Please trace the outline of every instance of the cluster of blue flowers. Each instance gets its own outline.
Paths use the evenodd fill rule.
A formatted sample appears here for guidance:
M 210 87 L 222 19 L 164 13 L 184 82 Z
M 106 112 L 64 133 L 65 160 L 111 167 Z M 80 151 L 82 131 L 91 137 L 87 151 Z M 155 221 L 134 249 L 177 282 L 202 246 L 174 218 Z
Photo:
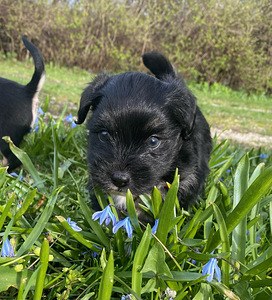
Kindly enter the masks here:
M 128 218 L 127 216 L 124 220 L 118 221 L 117 220 L 111 209 L 109 204 L 104 210 L 96 212 L 92 215 L 92 219 L 94 220 L 98 220 L 99 218 L 99 223 L 101 226 L 105 220 L 105 225 L 107 225 L 112 221 L 113 228 L 112 230 L 114 234 L 121 228 L 124 228 L 129 238 L 132 238 L 133 228 L 131 224 L 129 216 Z M 158 226 L 158 221 L 160 220 L 156 220 L 154 225 L 152 229 L 152 233 L 155 234 Z
M 75 128 L 76 127 L 77 127 L 76 123 L 74 121 L 72 114 L 71 113 L 65 118 L 65 122 L 66 121 L 69 123 L 71 123 L 71 129 Z
M 39 124 L 38 126 L 39 121 L 39 117 L 44 115 L 45 114 L 43 110 L 39 107 L 38 110 L 38 115 L 34 123 L 35 125 L 35 126 L 31 131 L 35 133 L 37 133 L 39 130 Z M 71 123 L 71 129 L 75 128 L 76 126 L 77 128 L 76 122 L 75 124 L 74 119 L 71 113 L 64 119 L 67 123 Z

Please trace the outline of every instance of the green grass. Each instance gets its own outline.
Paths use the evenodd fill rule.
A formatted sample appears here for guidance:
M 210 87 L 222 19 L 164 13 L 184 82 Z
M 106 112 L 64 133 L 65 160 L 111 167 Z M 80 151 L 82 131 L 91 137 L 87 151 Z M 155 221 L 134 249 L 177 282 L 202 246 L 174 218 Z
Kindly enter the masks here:
M 45 115 L 39 117 L 39 131 L 28 134 L 19 149 L 10 144 L 11 150 L 23 161 L 23 166 L 17 170 L 19 177 L 8 175 L 6 169 L 0 167 L 0 221 L 1 251 L 3 251 L 3 242 L 9 238 L 15 257 L 0 257 L 0 298 L 14 300 L 63 299 L 121 299 L 122 295 L 132 294 L 135 299 L 170 299 L 169 289 L 176 294 L 175 300 L 186 299 L 242 299 L 262 300 L 272 298 L 272 186 L 271 149 L 246 149 L 231 146 L 228 141 L 218 142 L 215 137 L 210 166 L 210 172 L 204 192 L 197 203 L 185 211 L 175 202 L 179 179 L 176 175 L 163 204 L 159 192 L 155 188 L 151 198 L 143 198 L 145 209 L 159 221 L 156 236 L 151 237 L 151 226 L 140 224 L 136 217 L 134 203 L 129 192 L 127 196 L 128 215 L 134 228 L 131 239 L 122 228 L 114 234 L 111 223 L 107 226 L 91 219 L 93 212 L 90 206 L 87 188 L 88 178 L 86 155 L 87 144 L 85 125 L 72 129 L 64 117 L 75 108 L 62 105 L 76 102 L 89 77 L 88 71 L 69 70 L 48 66 L 48 79 L 42 97 L 55 98 Z M 218 264 L 222 277 L 220 283 L 216 278 L 209 282 L 202 272 L 203 268 L 213 257 Z M 221 95 L 223 88 L 218 87 L 217 94 L 211 90 L 211 98 L 239 103 L 239 93 L 226 91 Z M 195 93 L 206 101 L 210 92 L 204 86 L 193 86 Z M 31 63 L 27 74 L 17 70 L 13 78 L 27 82 L 32 73 Z M 67 221 L 69 216 L 83 231 L 74 231 Z M 97 191 L 100 196 L 101 207 L 105 207 L 111 199 L 106 199 Z M 246 98 L 253 106 L 260 98 Z M 4 68 L 1 75 L 8 73 L 9 68 Z M 28 64 L 18 64 L 25 70 Z
M 187 211 L 182 210 L 176 202 L 176 195 L 179 182 L 176 175 L 163 205 L 158 191 L 153 191 L 152 200 L 145 198 L 144 206 L 159 222 L 156 237 L 151 238 L 150 227 L 139 223 L 135 214 L 134 203 L 129 192 L 127 199 L 129 215 L 134 228 L 132 238 L 128 238 L 126 231 L 119 229 L 116 234 L 112 234 L 112 224 L 101 226 L 91 218 L 93 212 L 89 204 L 89 196 L 86 188 L 88 180 L 86 157 L 86 134 L 84 126 L 78 126 L 72 130 L 64 118 L 64 110 L 58 119 L 47 112 L 45 116 L 40 116 L 38 132 L 27 135 L 22 146 L 23 151 L 11 145 L 12 151 L 24 162 L 18 177 L 8 175 L 5 168 L 0 168 L 0 235 L 4 240 L 9 239 L 14 247 L 15 257 L 0 257 L 0 268 L 2 276 L 5 280 L 0 281 L 0 299 L 41 299 L 41 294 L 46 299 L 121 299 L 122 295 L 132 294 L 135 299 L 157 299 L 161 296 L 168 300 L 167 288 L 176 292 L 176 299 L 269 299 L 272 295 L 271 265 L 272 261 L 271 254 L 272 203 L 271 186 L 272 182 L 271 153 L 264 149 L 240 150 L 230 147 L 228 141 L 219 143 L 214 139 L 214 148 L 210 162 L 211 172 L 209 176 L 204 194 L 199 198 L 199 202 Z M 215 256 L 222 275 L 221 283 L 214 279 L 210 283 L 202 273 L 203 266 Z M 66 221 L 69 216 L 83 230 L 78 232 L 74 231 Z M 102 206 L 108 205 L 107 199 L 101 199 Z
M 198 103 L 211 126 L 216 128 L 225 129 L 231 128 L 242 133 L 252 132 L 267 135 L 272 135 L 272 129 L 270 125 L 271 117 L 271 104 L 272 100 L 271 96 L 261 95 L 248 95 L 242 91 L 234 91 L 221 85 L 215 84 L 211 87 L 206 84 L 199 85 L 191 84 L 190 88 L 198 98 Z M 46 69 L 47 75 L 45 84 L 40 97 L 42 104 L 48 97 L 50 101 L 49 106 L 49 110 L 52 114 L 57 115 L 61 112 L 64 105 L 68 104 L 68 111 L 75 115 L 77 110 L 81 94 L 87 83 L 91 81 L 94 74 L 78 68 L 71 69 L 55 66 L 51 64 L 46 64 Z M 1 69 L 0 76 L 23 83 L 27 83 L 30 79 L 33 73 L 33 64 L 32 60 L 25 62 L 19 62 L 14 59 L 7 59 L 5 60 L 0 60 Z

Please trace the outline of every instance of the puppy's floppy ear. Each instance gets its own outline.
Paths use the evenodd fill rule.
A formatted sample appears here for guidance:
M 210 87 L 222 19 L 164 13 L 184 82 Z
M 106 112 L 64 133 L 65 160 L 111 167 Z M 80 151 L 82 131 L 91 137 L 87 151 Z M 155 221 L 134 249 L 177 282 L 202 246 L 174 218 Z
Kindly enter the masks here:
M 196 99 L 194 96 L 186 86 L 182 80 L 181 80 L 177 86 L 174 82 L 174 87 L 170 93 L 169 93 L 166 101 L 168 110 L 170 113 L 172 120 L 176 121 L 181 129 L 181 135 L 184 140 L 189 140 L 194 130 L 195 126 L 196 117 L 197 111 Z
M 89 111 L 91 106 L 92 106 L 92 110 L 94 110 L 98 104 L 100 100 L 99 90 L 101 89 L 110 77 L 107 74 L 103 73 L 105 74 L 98 75 L 89 85 L 83 92 L 81 97 L 79 110 L 78 111 L 78 117 L 75 123 L 79 124 L 83 123 Z
M 161 54 L 157 52 L 153 52 L 145 53 L 142 57 L 144 65 L 159 79 L 162 80 L 167 75 L 171 75 L 171 77 L 176 77 L 176 73 L 172 65 L 168 59 Z

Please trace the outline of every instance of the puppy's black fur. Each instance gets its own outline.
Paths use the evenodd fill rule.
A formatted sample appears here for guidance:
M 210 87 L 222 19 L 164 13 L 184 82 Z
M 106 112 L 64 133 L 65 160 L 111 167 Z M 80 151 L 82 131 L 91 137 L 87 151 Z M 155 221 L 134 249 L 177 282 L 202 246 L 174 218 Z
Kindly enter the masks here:
M 112 76 L 105 74 L 99 75 L 84 91 L 81 98 L 77 124 L 83 123 L 91 106 L 92 114 L 86 127 L 89 131 L 88 142 L 88 157 L 91 187 L 96 185 L 112 195 L 117 207 L 125 208 L 125 192 L 129 189 L 135 197 L 136 209 L 140 218 L 145 219 L 143 211 L 139 207 L 139 194 L 150 194 L 155 185 L 165 196 L 167 190 L 166 182 L 172 183 L 176 167 L 180 175 L 180 184 L 178 196 L 180 202 L 183 207 L 187 207 L 189 203 L 193 203 L 203 188 L 209 170 L 208 166 L 212 145 L 209 126 L 200 110 L 196 104 L 196 99 L 186 86 L 183 80 L 177 76 L 170 62 L 163 56 L 155 51 L 144 55 L 143 60 L 146 67 L 151 70 L 156 77 L 137 72 L 129 72 Z M 93 207 L 99 209 L 97 201 L 92 195 Z
M 29 132 L 36 118 L 38 106 L 38 95 L 44 83 L 45 73 L 43 57 L 38 48 L 31 43 L 24 37 L 21 37 L 26 47 L 30 52 L 33 58 L 35 66 L 35 71 L 30 82 L 26 85 L 22 85 L 10 80 L 4 78 L 0 78 L 0 149 L 4 157 L 4 165 L 7 164 L 10 171 L 17 167 L 21 163 L 11 151 L 8 144 L 1 138 L 4 136 L 9 136 L 15 145 L 19 146 L 25 134 Z

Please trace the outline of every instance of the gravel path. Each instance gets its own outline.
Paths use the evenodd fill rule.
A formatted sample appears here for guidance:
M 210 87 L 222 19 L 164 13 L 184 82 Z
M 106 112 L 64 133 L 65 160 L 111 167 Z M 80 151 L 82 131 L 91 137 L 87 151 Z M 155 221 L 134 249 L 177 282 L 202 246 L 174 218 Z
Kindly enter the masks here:
M 256 133 L 244 133 L 238 132 L 232 129 L 224 130 L 216 128 L 211 128 L 211 130 L 212 138 L 216 133 L 219 137 L 217 138 L 220 140 L 229 139 L 232 141 L 239 142 L 237 143 L 242 144 L 248 147 L 263 147 L 272 149 L 272 136 L 263 135 Z

